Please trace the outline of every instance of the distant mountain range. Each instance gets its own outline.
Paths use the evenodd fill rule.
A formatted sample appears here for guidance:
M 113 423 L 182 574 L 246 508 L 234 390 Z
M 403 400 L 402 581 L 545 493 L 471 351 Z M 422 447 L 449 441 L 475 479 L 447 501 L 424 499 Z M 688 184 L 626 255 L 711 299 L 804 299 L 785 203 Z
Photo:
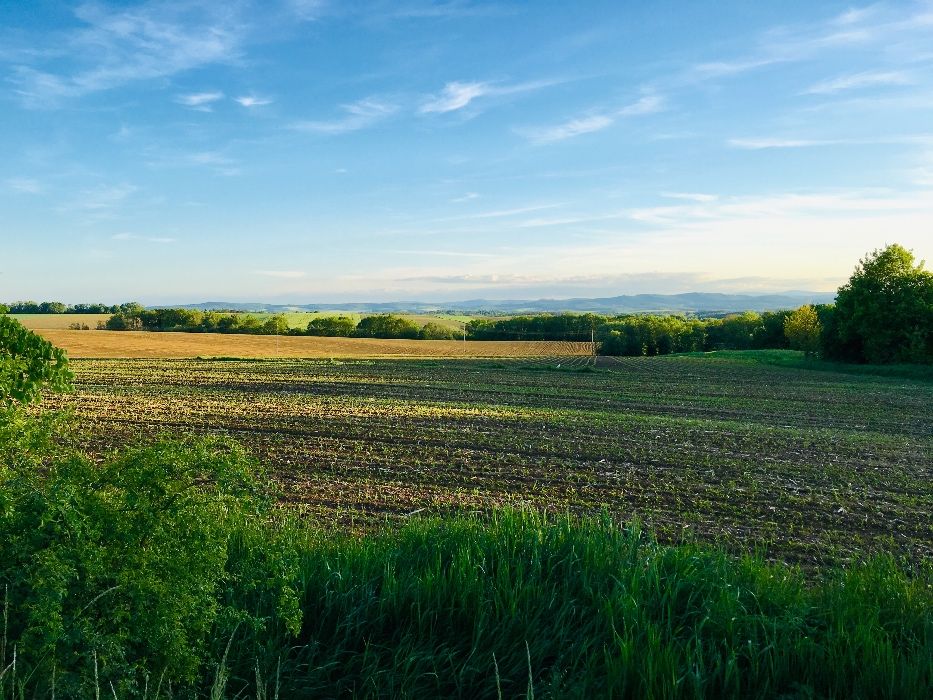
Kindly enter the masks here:
M 366 303 L 286 304 L 211 302 L 183 305 L 179 308 L 206 310 L 233 310 L 254 312 L 331 311 L 337 310 L 360 313 L 426 313 L 449 312 L 460 313 L 507 314 L 560 312 L 590 312 L 604 314 L 645 313 L 672 313 L 708 316 L 745 311 L 767 311 L 796 308 L 807 303 L 832 303 L 836 294 L 831 292 L 802 292 L 794 291 L 780 294 L 750 295 L 713 293 L 653 294 L 625 295 L 602 298 L 547 299 L 529 300 L 473 300 L 435 303 L 412 301 Z

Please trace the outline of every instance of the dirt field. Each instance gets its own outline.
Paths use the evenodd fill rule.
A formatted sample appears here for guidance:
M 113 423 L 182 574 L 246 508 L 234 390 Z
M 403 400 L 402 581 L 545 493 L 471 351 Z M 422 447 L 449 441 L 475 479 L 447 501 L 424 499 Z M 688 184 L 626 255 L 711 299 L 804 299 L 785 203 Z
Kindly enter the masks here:
M 43 336 L 75 358 L 193 358 L 197 357 L 280 358 L 342 358 L 415 357 L 424 358 L 543 357 L 586 356 L 592 353 L 591 344 L 542 341 L 467 341 L 394 340 L 225 334 L 109 331 L 75 331 L 51 329 L 35 329 Z

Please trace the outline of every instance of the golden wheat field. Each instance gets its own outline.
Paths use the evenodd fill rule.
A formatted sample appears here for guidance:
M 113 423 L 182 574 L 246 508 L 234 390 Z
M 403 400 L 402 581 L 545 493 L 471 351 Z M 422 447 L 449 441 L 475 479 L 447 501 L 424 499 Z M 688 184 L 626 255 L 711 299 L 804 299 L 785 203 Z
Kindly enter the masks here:
M 105 322 L 110 318 L 110 314 L 70 314 L 11 314 L 11 317 L 17 320 L 25 327 L 31 330 L 64 330 L 74 323 L 85 325 L 94 330 L 99 322 Z
M 264 358 L 272 357 L 295 358 L 329 358 L 352 357 L 362 358 L 401 357 L 421 358 L 444 357 L 480 358 L 489 357 L 556 357 L 576 355 L 584 356 L 593 353 L 591 344 L 551 341 L 466 341 L 398 340 L 296 336 L 269 336 L 226 334 L 118 331 L 78 331 L 55 329 L 37 329 L 38 333 L 66 351 L 71 358 L 180 358 L 213 357 Z

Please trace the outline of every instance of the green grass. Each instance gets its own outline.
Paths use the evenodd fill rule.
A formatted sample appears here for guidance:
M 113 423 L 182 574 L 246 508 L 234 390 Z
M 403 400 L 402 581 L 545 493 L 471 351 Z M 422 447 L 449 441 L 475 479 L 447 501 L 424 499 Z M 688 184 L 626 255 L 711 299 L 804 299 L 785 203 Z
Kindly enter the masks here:
M 771 697 L 922 698 L 930 687 L 933 652 L 933 592 L 929 569 L 916 579 L 905 576 L 888 558 L 826 572 L 816 581 L 791 568 L 766 564 L 755 557 L 736 559 L 720 551 L 691 543 L 661 547 L 636 525 L 622 527 L 607 517 L 583 520 L 507 510 L 486 520 L 414 521 L 398 532 L 361 538 L 309 533 L 299 548 L 303 629 L 286 661 L 282 688 L 292 696 L 341 695 L 364 697 L 620 697 L 643 698 Z
M 166 441 L 93 459 L 76 452 L 66 423 L 10 413 L 0 424 L 0 580 L 3 584 L 4 627 L 0 648 L 0 698 L 53 697 L 81 697 L 236 697 L 669 698 L 822 697 L 829 698 L 926 698 L 933 679 L 933 571 L 928 561 L 908 565 L 884 555 L 805 570 L 752 555 L 736 555 L 687 535 L 665 545 L 637 522 L 602 513 L 588 516 L 510 509 L 440 518 L 409 514 L 402 526 L 373 529 L 364 534 L 321 526 L 310 513 L 271 509 L 254 463 L 237 447 L 219 440 Z
M 806 356 L 801 351 L 770 349 L 772 350 L 726 350 L 703 353 L 686 353 L 685 356 L 704 357 L 715 360 L 724 360 L 756 363 L 780 367 L 844 373 L 849 374 L 912 379 L 927 381 L 933 381 L 933 365 L 901 364 L 877 365 L 834 362 Z

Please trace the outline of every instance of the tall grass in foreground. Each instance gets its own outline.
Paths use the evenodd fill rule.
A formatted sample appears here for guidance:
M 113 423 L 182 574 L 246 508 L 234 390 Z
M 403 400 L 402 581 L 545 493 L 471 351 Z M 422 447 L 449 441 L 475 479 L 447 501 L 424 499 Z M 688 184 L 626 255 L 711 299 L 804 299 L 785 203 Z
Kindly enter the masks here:
M 750 558 L 740 559 L 696 545 L 660 546 L 635 525 L 623 528 L 608 519 L 547 519 L 533 512 L 504 512 L 488 520 L 415 521 L 399 532 L 357 538 L 309 531 L 293 531 L 304 623 L 298 639 L 261 640 L 266 678 L 275 676 L 282 697 L 617 697 L 650 698 L 759 697 L 928 698 L 933 674 L 933 594 L 929 573 L 910 579 L 887 558 L 829 573 L 819 582 L 808 581 L 800 571 Z M 255 679 L 257 646 L 239 646 L 229 687 Z M 238 537 L 232 557 L 245 557 L 259 543 Z
M 245 451 L 220 439 L 162 441 L 93 460 L 68 446 L 68 426 L 55 416 L 36 419 L 16 412 L 0 415 L 0 698 L 177 697 L 243 698 L 376 697 L 547 698 L 552 697 L 683 698 L 754 697 L 926 698 L 933 680 L 933 570 L 927 562 L 907 571 L 885 557 L 849 567 L 807 573 L 695 544 L 660 545 L 636 525 L 623 526 L 609 518 L 548 517 L 535 512 L 504 511 L 488 517 L 414 520 L 405 527 L 362 536 L 325 530 L 275 511 Z

